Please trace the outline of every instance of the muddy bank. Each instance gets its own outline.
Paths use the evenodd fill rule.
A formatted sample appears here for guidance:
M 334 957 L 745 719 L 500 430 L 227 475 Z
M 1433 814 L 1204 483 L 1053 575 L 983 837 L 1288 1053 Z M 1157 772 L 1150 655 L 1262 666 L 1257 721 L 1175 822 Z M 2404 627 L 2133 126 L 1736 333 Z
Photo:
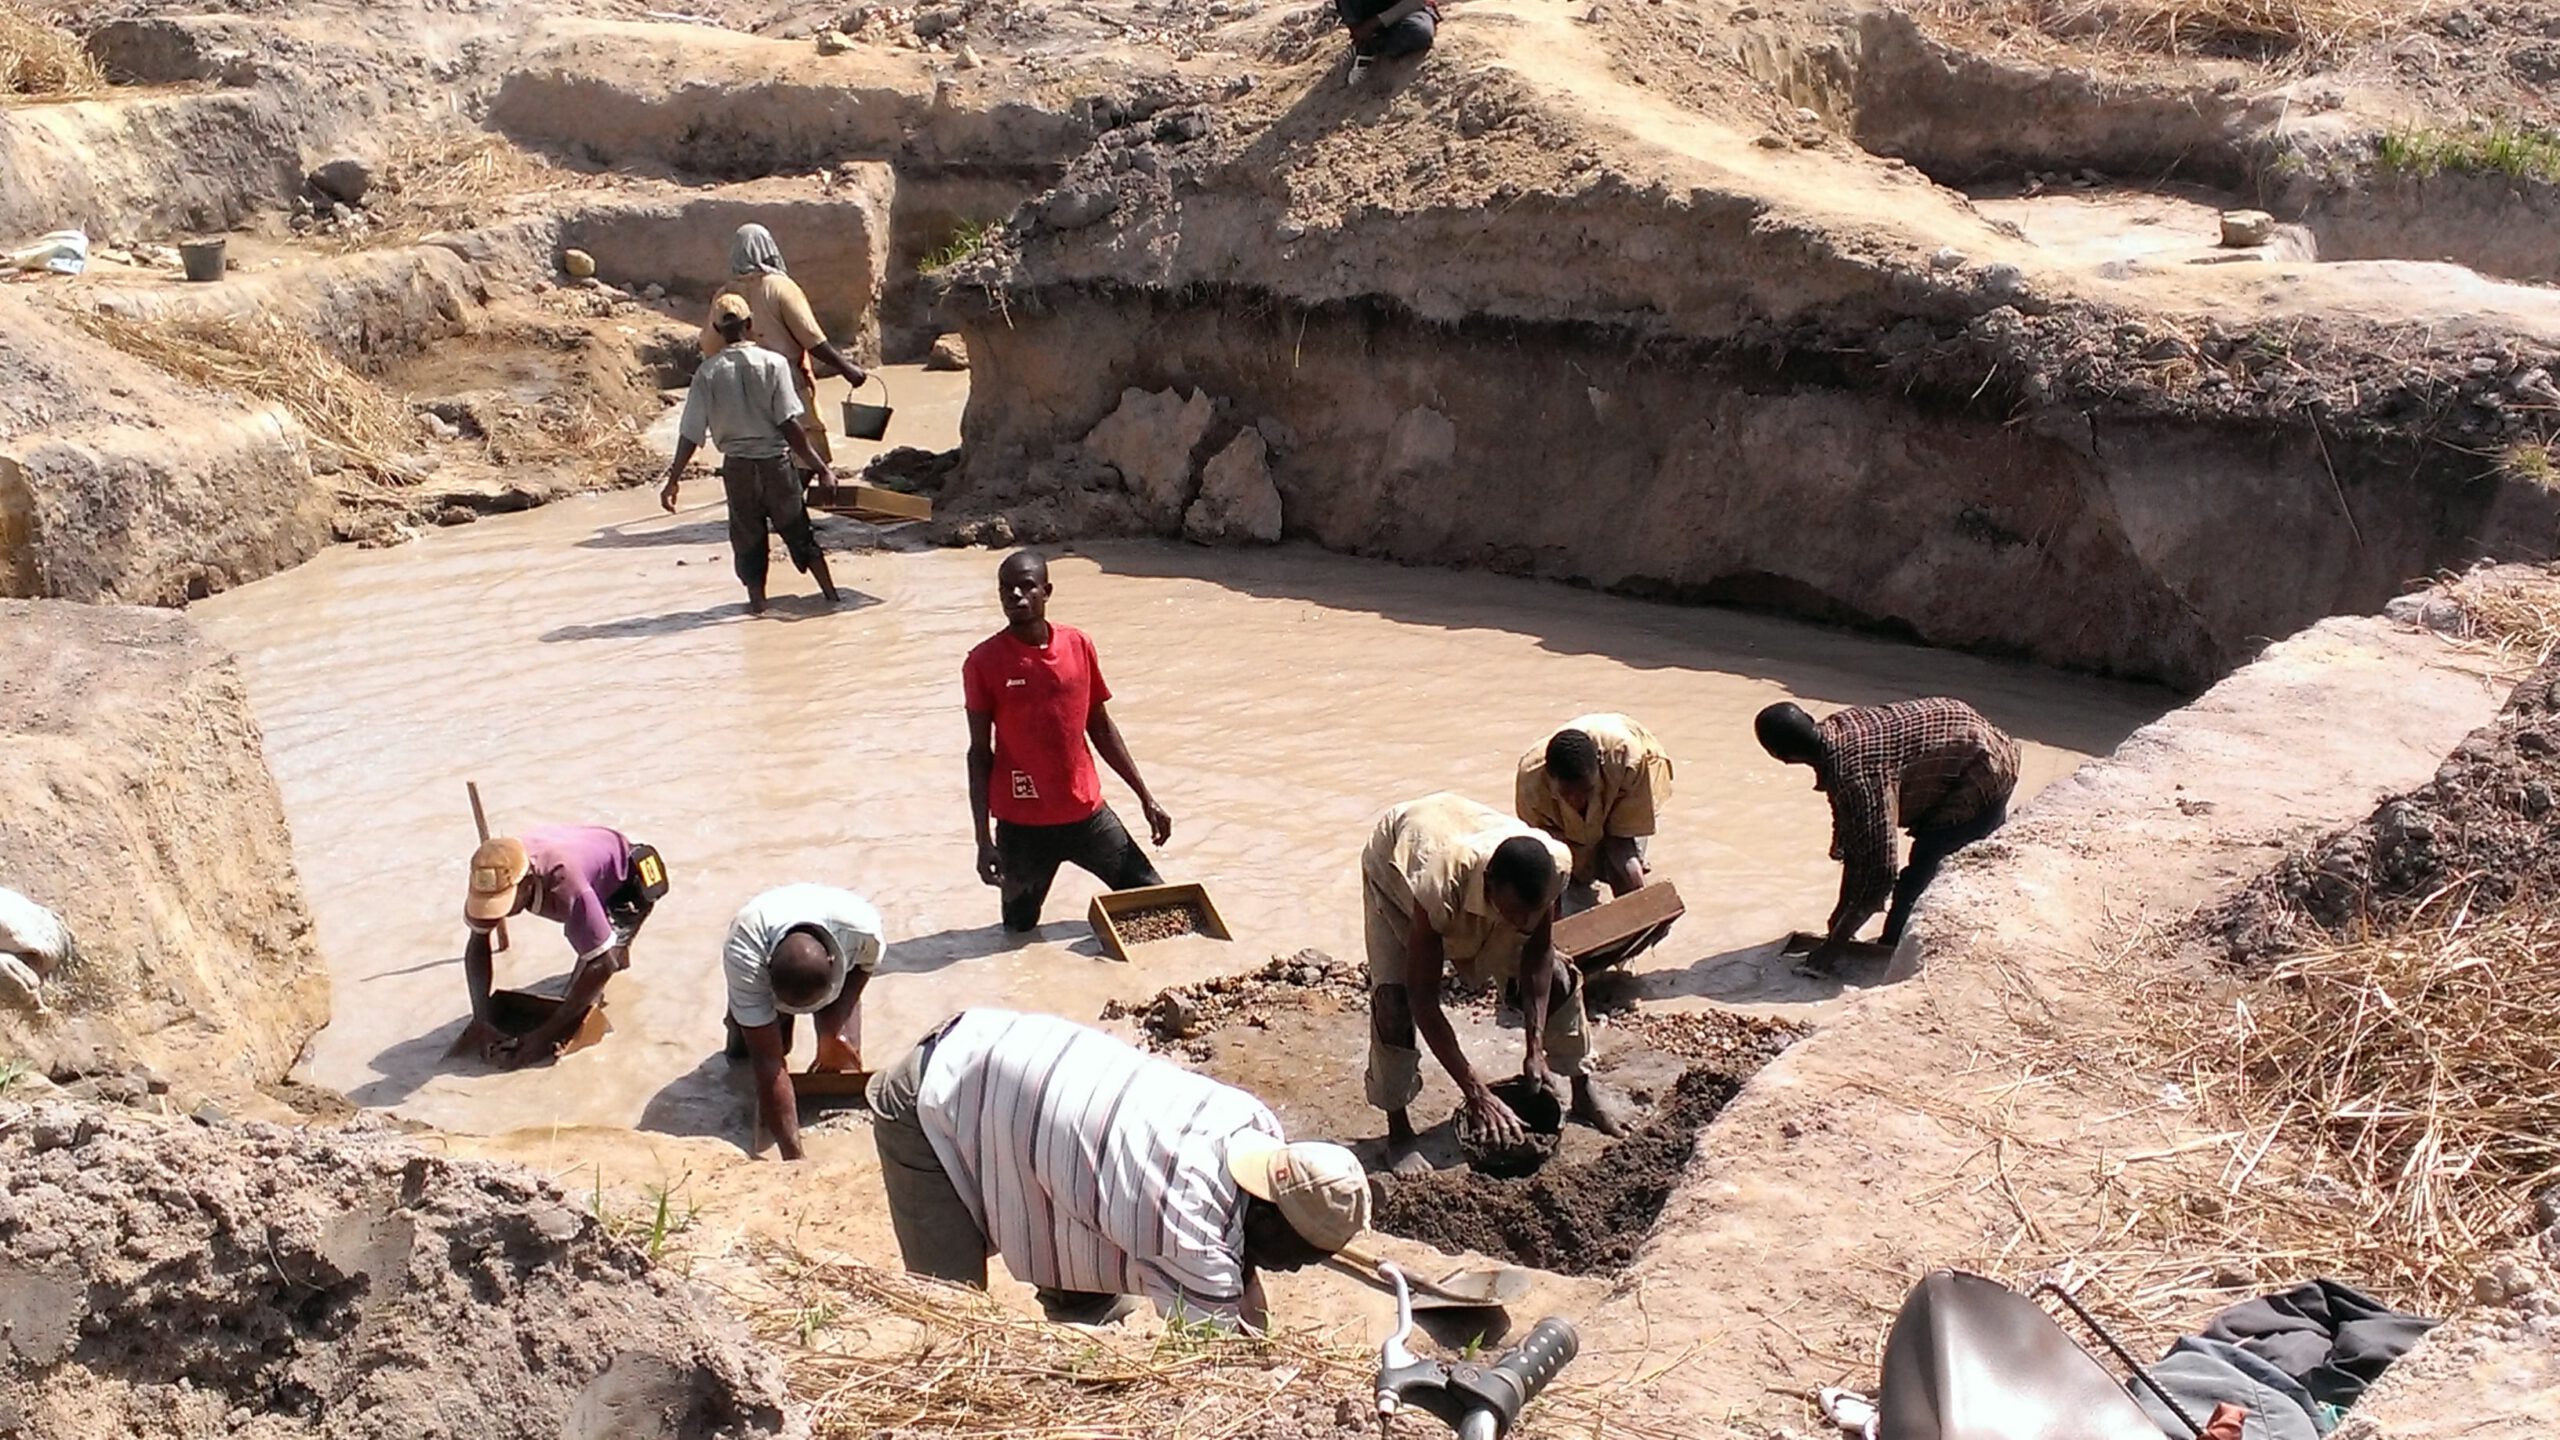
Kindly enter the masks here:
M 1685 1071 L 1646 1122 L 1589 1162 L 1556 1164 L 1524 1178 L 1507 1178 L 1461 1170 L 1446 1170 L 1419 1177 L 1375 1176 L 1372 1181 L 1376 1228 L 1453 1253 L 1471 1251 L 1569 1275 L 1616 1273 L 1633 1260 L 1686 1171 L 1698 1133 L 1728 1104 L 1757 1064 L 1746 1066 L 1695 1066 Z
M 237 1090 L 279 1077 L 328 1017 L 329 988 L 290 848 L 291 840 L 242 679 L 231 658 L 180 615 L 128 608 L 0 601 L 0 882 L 60 914 L 80 952 L 46 987 L 58 1015 L 34 1018 L 0 1005 L 0 1057 L 68 1075 L 147 1063 L 190 1088 Z
M 2408 473 L 2389 446 L 2358 452 L 2299 430 L 2060 412 L 2019 425 L 2003 414 L 1921 404 L 1818 363 L 1653 349 L 1624 331 L 1427 326 L 1383 312 L 1278 310 L 1129 294 L 1067 297 L 968 327 L 974 369 L 964 480 L 947 493 L 950 509 L 1011 511 L 1018 537 L 1174 528 L 1208 461 L 1249 428 L 1262 440 L 1284 532 L 1353 553 L 1562 579 L 1640 595 L 1755 605 L 1972 648 L 2198 687 L 2323 613 L 2377 607 L 2407 580 L 2482 552 L 2547 546 L 2559 511 L 2549 493 L 2467 472 Z M 1100 457 L 1089 437 L 1124 401 L 1124 389 L 1206 395 L 1216 417 L 1173 441 L 1196 440 L 1168 508 Z
M 394 1135 L 173 1122 L 60 1102 L 0 1108 L 0 1433 L 68 1440 L 211 1440 L 215 1437 L 439 1437 L 560 1435 L 565 1440 L 732 1440 L 788 1433 L 778 1370 L 744 1335 L 544 1179 L 514 1167 L 443 1160 Z
M 2523 898 L 2560 895 L 2560 698 L 2560 665 L 2545 662 L 2516 685 L 2497 719 L 2463 739 L 2427 784 L 2386 800 L 2367 818 L 2293 853 L 2213 916 L 2210 923 L 2236 959 L 2246 962 L 2278 957 L 2323 934 L 2343 938 L 2405 922 L 2422 906 L 2447 919 L 2457 913 L 2489 914 Z

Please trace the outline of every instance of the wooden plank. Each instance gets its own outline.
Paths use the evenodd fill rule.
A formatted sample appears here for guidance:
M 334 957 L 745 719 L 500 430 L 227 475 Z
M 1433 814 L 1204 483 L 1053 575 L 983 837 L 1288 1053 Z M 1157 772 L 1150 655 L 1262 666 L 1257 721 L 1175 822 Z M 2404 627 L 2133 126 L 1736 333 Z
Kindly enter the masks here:
M 1579 957 L 1602 953 L 1608 948 L 1642 936 L 1684 915 L 1685 905 L 1671 881 L 1654 881 L 1635 892 L 1555 922 L 1552 933 L 1554 945 L 1565 953 Z
M 809 488 L 806 499 L 811 506 L 828 512 L 884 522 L 932 519 L 934 503 L 928 498 L 859 483 L 847 485 L 816 485 Z

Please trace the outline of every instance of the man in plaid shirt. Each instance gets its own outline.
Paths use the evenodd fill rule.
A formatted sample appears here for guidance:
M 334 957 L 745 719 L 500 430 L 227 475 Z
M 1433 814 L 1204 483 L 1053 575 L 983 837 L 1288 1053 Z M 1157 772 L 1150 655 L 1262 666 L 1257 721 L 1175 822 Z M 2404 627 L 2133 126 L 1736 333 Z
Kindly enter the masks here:
M 1890 902 L 1881 942 L 1897 944 L 1918 898 L 1950 855 L 2001 827 L 2018 778 L 2017 743 L 1963 701 L 1941 697 L 1841 710 L 1817 722 L 1792 702 L 1770 705 L 1756 717 L 1755 730 L 1764 750 L 1785 763 L 1806 765 L 1816 773 L 1815 789 L 1828 794 L 1835 824 L 1832 857 L 1844 867 L 1840 898 L 1830 918 L 1824 943 L 1808 961 L 1817 970 L 1834 964 L 1867 920 Z M 1897 870 L 1892 826 L 1898 822 L 1913 837 L 1908 862 Z

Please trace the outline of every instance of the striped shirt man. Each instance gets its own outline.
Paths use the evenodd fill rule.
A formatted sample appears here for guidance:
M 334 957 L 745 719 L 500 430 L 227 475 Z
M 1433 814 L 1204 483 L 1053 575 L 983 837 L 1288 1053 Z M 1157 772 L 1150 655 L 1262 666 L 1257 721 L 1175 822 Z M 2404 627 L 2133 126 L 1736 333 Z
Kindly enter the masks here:
M 1236 1323 L 1249 1275 L 1244 1260 L 1245 1195 L 1228 1171 L 1227 1146 L 1240 1133 L 1283 1138 L 1278 1119 L 1253 1096 L 1138 1051 L 1111 1036 L 1055 1017 L 973 1008 L 935 1039 L 917 1086 L 913 1115 L 980 1231 L 1017 1279 L 1048 1290 L 1147 1296 L 1164 1314 Z
M 1843 865 L 1843 883 L 1832 931 L 1862 922 L 1893 898 L 1897 871 L 1893 824 L 1917 833 L 1966 826 L 2007 802 L 2017 783 L 2020 756 L 2016 742 L 1961 700 L 1940 697 L 1840 710 L 1816 723 L 1828 757 L 1820 773 L 1834 815 L 1832 857 Z

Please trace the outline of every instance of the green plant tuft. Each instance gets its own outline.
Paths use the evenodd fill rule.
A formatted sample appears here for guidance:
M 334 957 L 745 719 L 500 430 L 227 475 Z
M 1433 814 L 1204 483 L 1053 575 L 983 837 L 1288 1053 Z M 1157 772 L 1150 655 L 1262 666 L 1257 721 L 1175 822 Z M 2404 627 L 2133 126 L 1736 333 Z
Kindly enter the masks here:
M 954 268 L 975 256 L 996 235 L 998 227 L 994 223 L 970 222 L 958 226 L 941 246 L 925 255 L 918 263 L 920 273 L 931 275 Z

